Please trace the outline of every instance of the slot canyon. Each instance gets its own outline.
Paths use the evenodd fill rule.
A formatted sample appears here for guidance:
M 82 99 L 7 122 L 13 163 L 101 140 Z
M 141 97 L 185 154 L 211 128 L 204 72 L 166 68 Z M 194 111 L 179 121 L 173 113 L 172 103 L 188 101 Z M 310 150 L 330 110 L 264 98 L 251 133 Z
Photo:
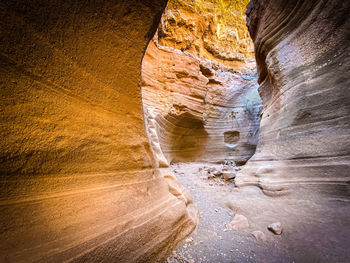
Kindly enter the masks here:
M 331 0 L 157 0 L 69 1 L 9 0 L 0 2 L 0 51 L 1 97 L 0 262 L 159 262 L 164 263 L 237 262 L 349 262 L 350 258 L 350 15 L 350 1 Z

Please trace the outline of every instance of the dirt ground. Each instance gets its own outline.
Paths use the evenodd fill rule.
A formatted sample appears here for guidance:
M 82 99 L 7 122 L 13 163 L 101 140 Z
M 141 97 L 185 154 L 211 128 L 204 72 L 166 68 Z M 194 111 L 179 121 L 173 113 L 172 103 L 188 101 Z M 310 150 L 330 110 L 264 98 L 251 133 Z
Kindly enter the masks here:
M 215 165 L 203 163 L 179 163 L 171 166 L 175 174 L 185 188 L 189 190 L 200 212 L 200 217 L 198 226 L 194 233 L 168 258 L 167 262 L 175 263 L 180 262 L 196 263 L 201 262 L 261 262 L 265 263 L 274 262 L 350 262 L 350 217 L 349 204 L 343 201 L 331 199 L 327 200 L 308 200 L 301 198 L 296 199 L 289 196 L 275 198 L 266 196 L 257 187 L 235 188 L 233 181 L 226 181 L 220 177 L 208 179 L 208 176 L 198 170 L 204 167 L 216 167 L 220 170 L 220 165 Z M 244 229 L 226 231 L 226 225 L 230 223 L 236 213 L 243 215 L 248 219 L 249 227 Z M 283 231 L 281 235 L 275 235 L 267 229 L 267 225 L 279 221 L 282 225 Z M 257 241 L 251 232 L 261 230 L 265 235 L 267 241 Z M 345 222 L 338 219 L 337 214 L 349 214 Z

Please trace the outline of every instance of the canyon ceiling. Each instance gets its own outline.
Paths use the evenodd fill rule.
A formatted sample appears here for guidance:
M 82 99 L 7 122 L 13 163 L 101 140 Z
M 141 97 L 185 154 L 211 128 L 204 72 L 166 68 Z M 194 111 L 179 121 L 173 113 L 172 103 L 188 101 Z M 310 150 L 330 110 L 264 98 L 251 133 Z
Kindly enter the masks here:
M 162 262 L 173 249 L 196 228 L 198 220 L 198 211 L 190 196 L 171 173 L 168 162 L 193 160 L 218 161 L 229 157 L 244 164 L 256 150 L 235 180 L 237 186 L 255 185 L 271 196 L 290 194 L 317 200 L 333 198 L 345 204 L 349 203 L 350 129 L 350 17 L 350 2 L 337 0 L 302 1 L 252 0 L 247 8 L 248 29 L 253 42 L 258 69 L 257 77 L 253 73 L 238 74 L 227 67 L 241 68 L 252 56 L 251 41 L 239 31 L 224 31 L 231 37 L 225 47 L 236 41 L 243 49 L 239 52 L 221 47 L 210 34 L 224 28 L 216 24 L 207 31 L 194 25 L 193 29 L 203 33 L 198 40 L 184 28 L 178 36 L 188 44 L 180 47 L 173 32 L 165 24 L 175 22 L 177 14 L 166 11 L 166 19 L 161 20 L 167 0 L 70 1 L 4 1 L 0 3 L 1 143 L 0 262 L 98 262 Z M 154 63 L 167 63 L 168 71 L 153 69 Z M 254 95 L 256 77 L 262 102 Z M 239 116 L 233 122 L 222 121 L 226 116 Z M 210 64 L 208 59 L 219 59 L 224 65 Z M 189 81 L 196 84 L 197 89 L 190 89 Z M 216 16 L 206 18 L 202 26 Z M 175 49 L 163 49 L 162 44 Z M 187 99 L 180 104 L 179 97 Z M 244 111 L 249 105 L 252 111 Z M 236 146 L 237 154 L 231 154 Z

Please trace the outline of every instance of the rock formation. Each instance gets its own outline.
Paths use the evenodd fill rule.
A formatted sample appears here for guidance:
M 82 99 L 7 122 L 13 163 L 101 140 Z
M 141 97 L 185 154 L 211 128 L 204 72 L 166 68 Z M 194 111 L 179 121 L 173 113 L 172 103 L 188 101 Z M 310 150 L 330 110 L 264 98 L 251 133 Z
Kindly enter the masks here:
M 238 30 L 241 37 L 248 33 L 246 29 L 240 29 L 237 25 L 240 21 L 242 12 L 228 13 L 218 8 L 218 1 L 197 1 L 171 0 L 166 9 L 153 42 L 148 45 L 142 66 L 142 93 L 146 119 L 152 119 L 153 130 L 151 131 L 150 140 L 158 155 L 166 158 L 168 162 L 195 161 L 221 162 L 226 159 L 233 160 L 242 165 L 254 154 L 257 141 L 258 129 L 260 120 L 259 113 L 261 102 L 257 90 L 255 68 L 255 63 L 250 63 L 250 54 L 248 45 L 239 47 L 239 42 L 231 41 L 228 35 L 229 30 Z M 238 51 L 242 59 L 234 68 L 225 66 L 220 62 L 230 62 L 232 50 Z M 219 50 L 226 50 L 226 55 L 221 54 L 221 60 L 206 50 L 206 43 L 214 46 Z M 244 3 L 237 7 L 228 0 L 221 3 L 228 3 L 226 7 L 245 9 Z M 218 28 L 221 28 L 221 32 L 227 32 L 220 38 Z M 224 17 L 218 20 L 219 15 Z M 211 32 L 212 27 L 217 29 Z
M 1 227 L 0 262 L 60 262 L 64 261 L 85 262 L 161 262 L 173 248 L 193 230 L 197 221 L 197 211 L 190 197 L 166 167 L 159 170 L 150 148 L 144 126 L 139 83 L 142 57 L 147 44 L 157 28 L 166 1 L 151 0 L 141 1 L 31 1 L 1 1 L 0 6 L 1 35 L 0 39 L 1 87 L 1 161 L 0 221 Z
M 253 70 L 246 73 L 235 71 L 214 61 L 203 60 L 195 57 L 189 53 L 169 48 L 158 48 L 151 41 L 142 63 L 142 93 L 146 116 L 151 113 L 155 121 L 156 137 L 158 137 L 160 147 L 168 162 L 191 161 L 221 162 L 226 159 L 233 160 L 242 165 L 254 154 L 257 141 L 259 122 L 260 98 L 257 92 L 256 78 Z
M 254 42 L 260 83 L 259 91 L 263 102 L 263 108 L 258 147 L 256 153 L 236 178 L 236 185 L 256 185 L 261 187 L 265 193 L 273 195 L 284 194 L 306 189 L 307 199 L 316 198 L 320 193 L 349 199 L 350 132 L 350 61 L 349 57 L 350 47 L 349 33 L 350 23 L 350 2 L 337 0 L 333 1 L 302 1 L 252 0 L 247 9 L 247 19 L 250 34 Z
M 223 64 L 238 69 L 242 69 L 246 68 L 246 62 L 251 60 L 254 56 L 254 49 L 252 41 L 245 25 L 245 16 L 244 11 L 249 0 L 237 0 L 233 1 L 227 0 L 170 0 L 161 20 L 155 39 L 161 46 L 166 46 L 189 52 L 198 57 L 219 61 Z
M 140 85 L 141 62 L 147 46 L 157 29 L 167 0 L 67 1 L 8 1 L 0 2 L 1 143 L 0 173 L 0 262 L 162 262 L 171 251 L 194 230 L 198 220 L 197 209 L 188 193 L 173 176 L 168 166 L 169 161 L 221 161 L 227 158 L 244 164 L 255 150 L 260 108 L 253 72 L 239 71 L 246 67 L 252 56 L 251 43 L 243 28 L 233 29 L 243 18 L 228 1 L 188 0 L 174 0 L 164 15 L 154 42 L 150 43 L 145 56 L 142 75 L 144 112 L 142 108 Z M 254 43 L 258 70 L 259 91 L 263 101 L 262 119 L 257 152 L 235 179 L 237 186 L 256 185 L 269 195 L 296 193 L 308 200 L 319 197 L 319 193 L 335 196 L 337 201 L 349 199 L 350 111 L 350 62 L 349 55 L 350 2 L 337 0 L 298 1 L 254 0 L 248 6 L 248 28 Z M 226 8 L 233 16 L 226 19 Z M 212 7 L 214 14 L 204 13 Z

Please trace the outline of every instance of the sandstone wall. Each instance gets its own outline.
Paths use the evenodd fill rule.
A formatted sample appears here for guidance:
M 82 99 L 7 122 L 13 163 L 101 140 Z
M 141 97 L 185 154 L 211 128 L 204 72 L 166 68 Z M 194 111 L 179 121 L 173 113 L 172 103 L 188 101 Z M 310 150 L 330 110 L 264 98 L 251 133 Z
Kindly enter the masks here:
M 172 47 L 184 51 L 188 51 L 198 57 L 219 61 L 227 66 L 237 69 L 242 69 L 246 67 L 246 62 L 251 60 L 254 56 L 253 44 L 245 24 L 245 8 L 249 0 L 170 0 L 166 9 L 163 15 L 155 38 L 160 45 Z
M 143 1 L 1 1 L 0 6 L 1 119 L 0 166 L 1 173 L 0 210 L 1 237 L 0 248 L 0 262 L 31 262 L 35 261 L 52 262 L 72 261 L 81 262 L 153 262 L 162 261 L 178 242 L 194 229 L 197 219 L 197 211 L 186 191 L 182 188 L 167 168 L 158 169 L 149 145 L 144 127 L 139 83 L 142 56 L 148 42 L 155 32 L 166 1 L 149 0 Z
M 201 59 L 189 53 L 167 47 L 157 47 L 154 43 L 150 42 L 143 60 L 142 69 L 142 91 L 145 115 L 153 121 L 153 131 L 151 131 L 150 140 L 160 156 L 164 154 L 168 162 L 191 161 L 223 162 L 225 160 L 233 160 L 242 165 L 252 156 L 255 151 L 260 120 L 259 115 L 261 104 L 260 98 L 257 92 L 256 75 L 254 70 L 240 72 L 224 66 L 217 62 Z
M 259 140 L 257 151 L 246 167 L 236 179 L 236 185 L 258 185 L 268 194 L 287 194 L 291 188 L 295 190 L 310 189 L 307 193 L 308 199 L 319 193 L 332 194 L 349 198 L 350 134 L 350 59 L 349 55 L 350 49 L 350 16 L 350 2 L 337 0 L 333 1 L 299 1 L 293 0 L 283 1 L 271 0 L 267 1 L 253 0 L 247 8 L 249 31 L 254 42 L 260 83 L 259 91 L 263 101 L 263 108 Z

